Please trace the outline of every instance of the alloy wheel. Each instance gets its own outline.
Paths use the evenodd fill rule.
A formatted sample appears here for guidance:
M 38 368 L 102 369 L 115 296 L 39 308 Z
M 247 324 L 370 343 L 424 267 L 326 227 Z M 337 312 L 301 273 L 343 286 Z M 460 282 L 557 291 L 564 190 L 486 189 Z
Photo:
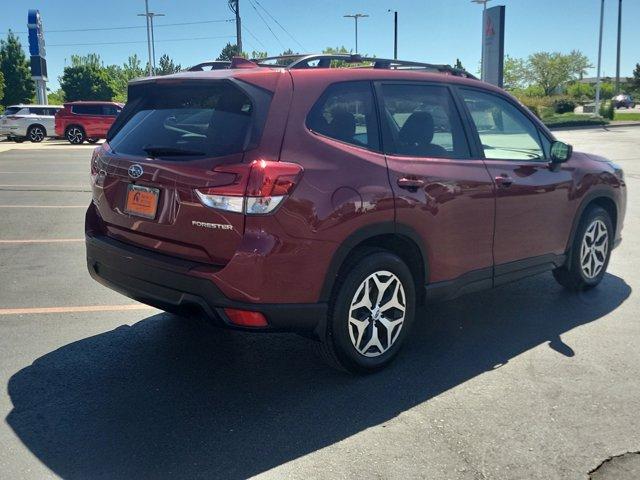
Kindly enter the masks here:
M 609 238 L 607 227 L 602 220 L 596 218 L 588 227 L 585 232 L 581 246 L 580 255 L 580 262 L 583 274 L 586 278 L 591 279 L 595 278 L 603 269 L 608 254 Z
M 386 270 L 382 270 L 369 275 L 360 285 L 356 291 L 349 310 L 349 334 L 353 347 L 362 355 L 368 357 L 377 357 L 388 351 L 397 339 L 404 324 L 406 307 L 404 286 L 396 275 Z
M 35 142 L 41 142 L 44 138 L 45 135 L 43 129 L 40 127 L 32 127 L 29 132 L 29 137 L 30 141 Z
M 82 142 L 83 140 L 83 135 L 84 137 L 82 130 L 76 127 L 71 127 L 67 132 L 67 139 L 72 143 L 77 144 Z

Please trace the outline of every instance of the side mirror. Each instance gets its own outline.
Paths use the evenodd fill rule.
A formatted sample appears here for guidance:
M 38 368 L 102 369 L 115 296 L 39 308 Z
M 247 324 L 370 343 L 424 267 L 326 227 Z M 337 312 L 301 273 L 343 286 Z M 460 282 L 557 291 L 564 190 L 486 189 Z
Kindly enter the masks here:
M 572 154 L 573 148 L 572 146 L 563 142 L 559 141 L 554 141 L 551 146 L 550 151 L 551 163 L 563 163 L 569 160 Z

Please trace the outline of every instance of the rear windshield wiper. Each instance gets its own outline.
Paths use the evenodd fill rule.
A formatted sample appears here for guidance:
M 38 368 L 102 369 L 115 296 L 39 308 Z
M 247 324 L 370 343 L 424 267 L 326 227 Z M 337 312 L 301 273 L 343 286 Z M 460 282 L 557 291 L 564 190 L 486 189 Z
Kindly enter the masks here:
M 205 152 L 194 150 L 184 149 L 176 147 L 166 146 L 146 146 L 141 149 L 152 157 L 167 156 L 200 156 L 205 155 Z

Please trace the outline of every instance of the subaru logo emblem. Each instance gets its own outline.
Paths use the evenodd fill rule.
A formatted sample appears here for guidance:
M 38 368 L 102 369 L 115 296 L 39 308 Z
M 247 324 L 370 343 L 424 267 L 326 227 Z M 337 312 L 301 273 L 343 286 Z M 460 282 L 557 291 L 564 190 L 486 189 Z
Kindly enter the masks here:
M 142 176 L 143 172 L 143 167 L 138 164 L 134 164 L 129 167 L 128 172 L 128 173 L 130 177 L 136 179 Z

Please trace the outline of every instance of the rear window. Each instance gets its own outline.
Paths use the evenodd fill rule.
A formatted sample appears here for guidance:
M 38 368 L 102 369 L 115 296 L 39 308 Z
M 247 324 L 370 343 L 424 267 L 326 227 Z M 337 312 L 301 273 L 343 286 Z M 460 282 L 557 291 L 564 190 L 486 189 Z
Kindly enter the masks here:
M 102 105 L 73 105 L 71 110 L 74 114 L 89 115 L 103 115 L 103 109 Z
M 103 115 L 110 116 L 116 116 L 120 113 L 121 109 L 120 107 L 109 105 L 104 105 L 102 111 Z
M 170 85 L 158 85 L 146 88 L 141 96 L 127 105 L 123 111 L 124 124 L 116 126 L 117 130 L 109 140 L 110 147 L 117 153 L 139 156 L 149 156 L 151 151 L 166 152 L 151 156 L 165 157 L 178 156 L 180 152 L 186 153 L 185 158 L 202 156 L 213 157 L 227 155 L 244 151 L 254 138 L 256 130 L 252 125 L 256 112 L 256 106 L 249 95 L 233 84 L 225 81 L 202 84 Z M 178 152 L 175 156 L 171 151 Z
M 4 111 L 4 115 L 15 115 L 19 110 L 20 112 L 21 107 L 9 107 Z

